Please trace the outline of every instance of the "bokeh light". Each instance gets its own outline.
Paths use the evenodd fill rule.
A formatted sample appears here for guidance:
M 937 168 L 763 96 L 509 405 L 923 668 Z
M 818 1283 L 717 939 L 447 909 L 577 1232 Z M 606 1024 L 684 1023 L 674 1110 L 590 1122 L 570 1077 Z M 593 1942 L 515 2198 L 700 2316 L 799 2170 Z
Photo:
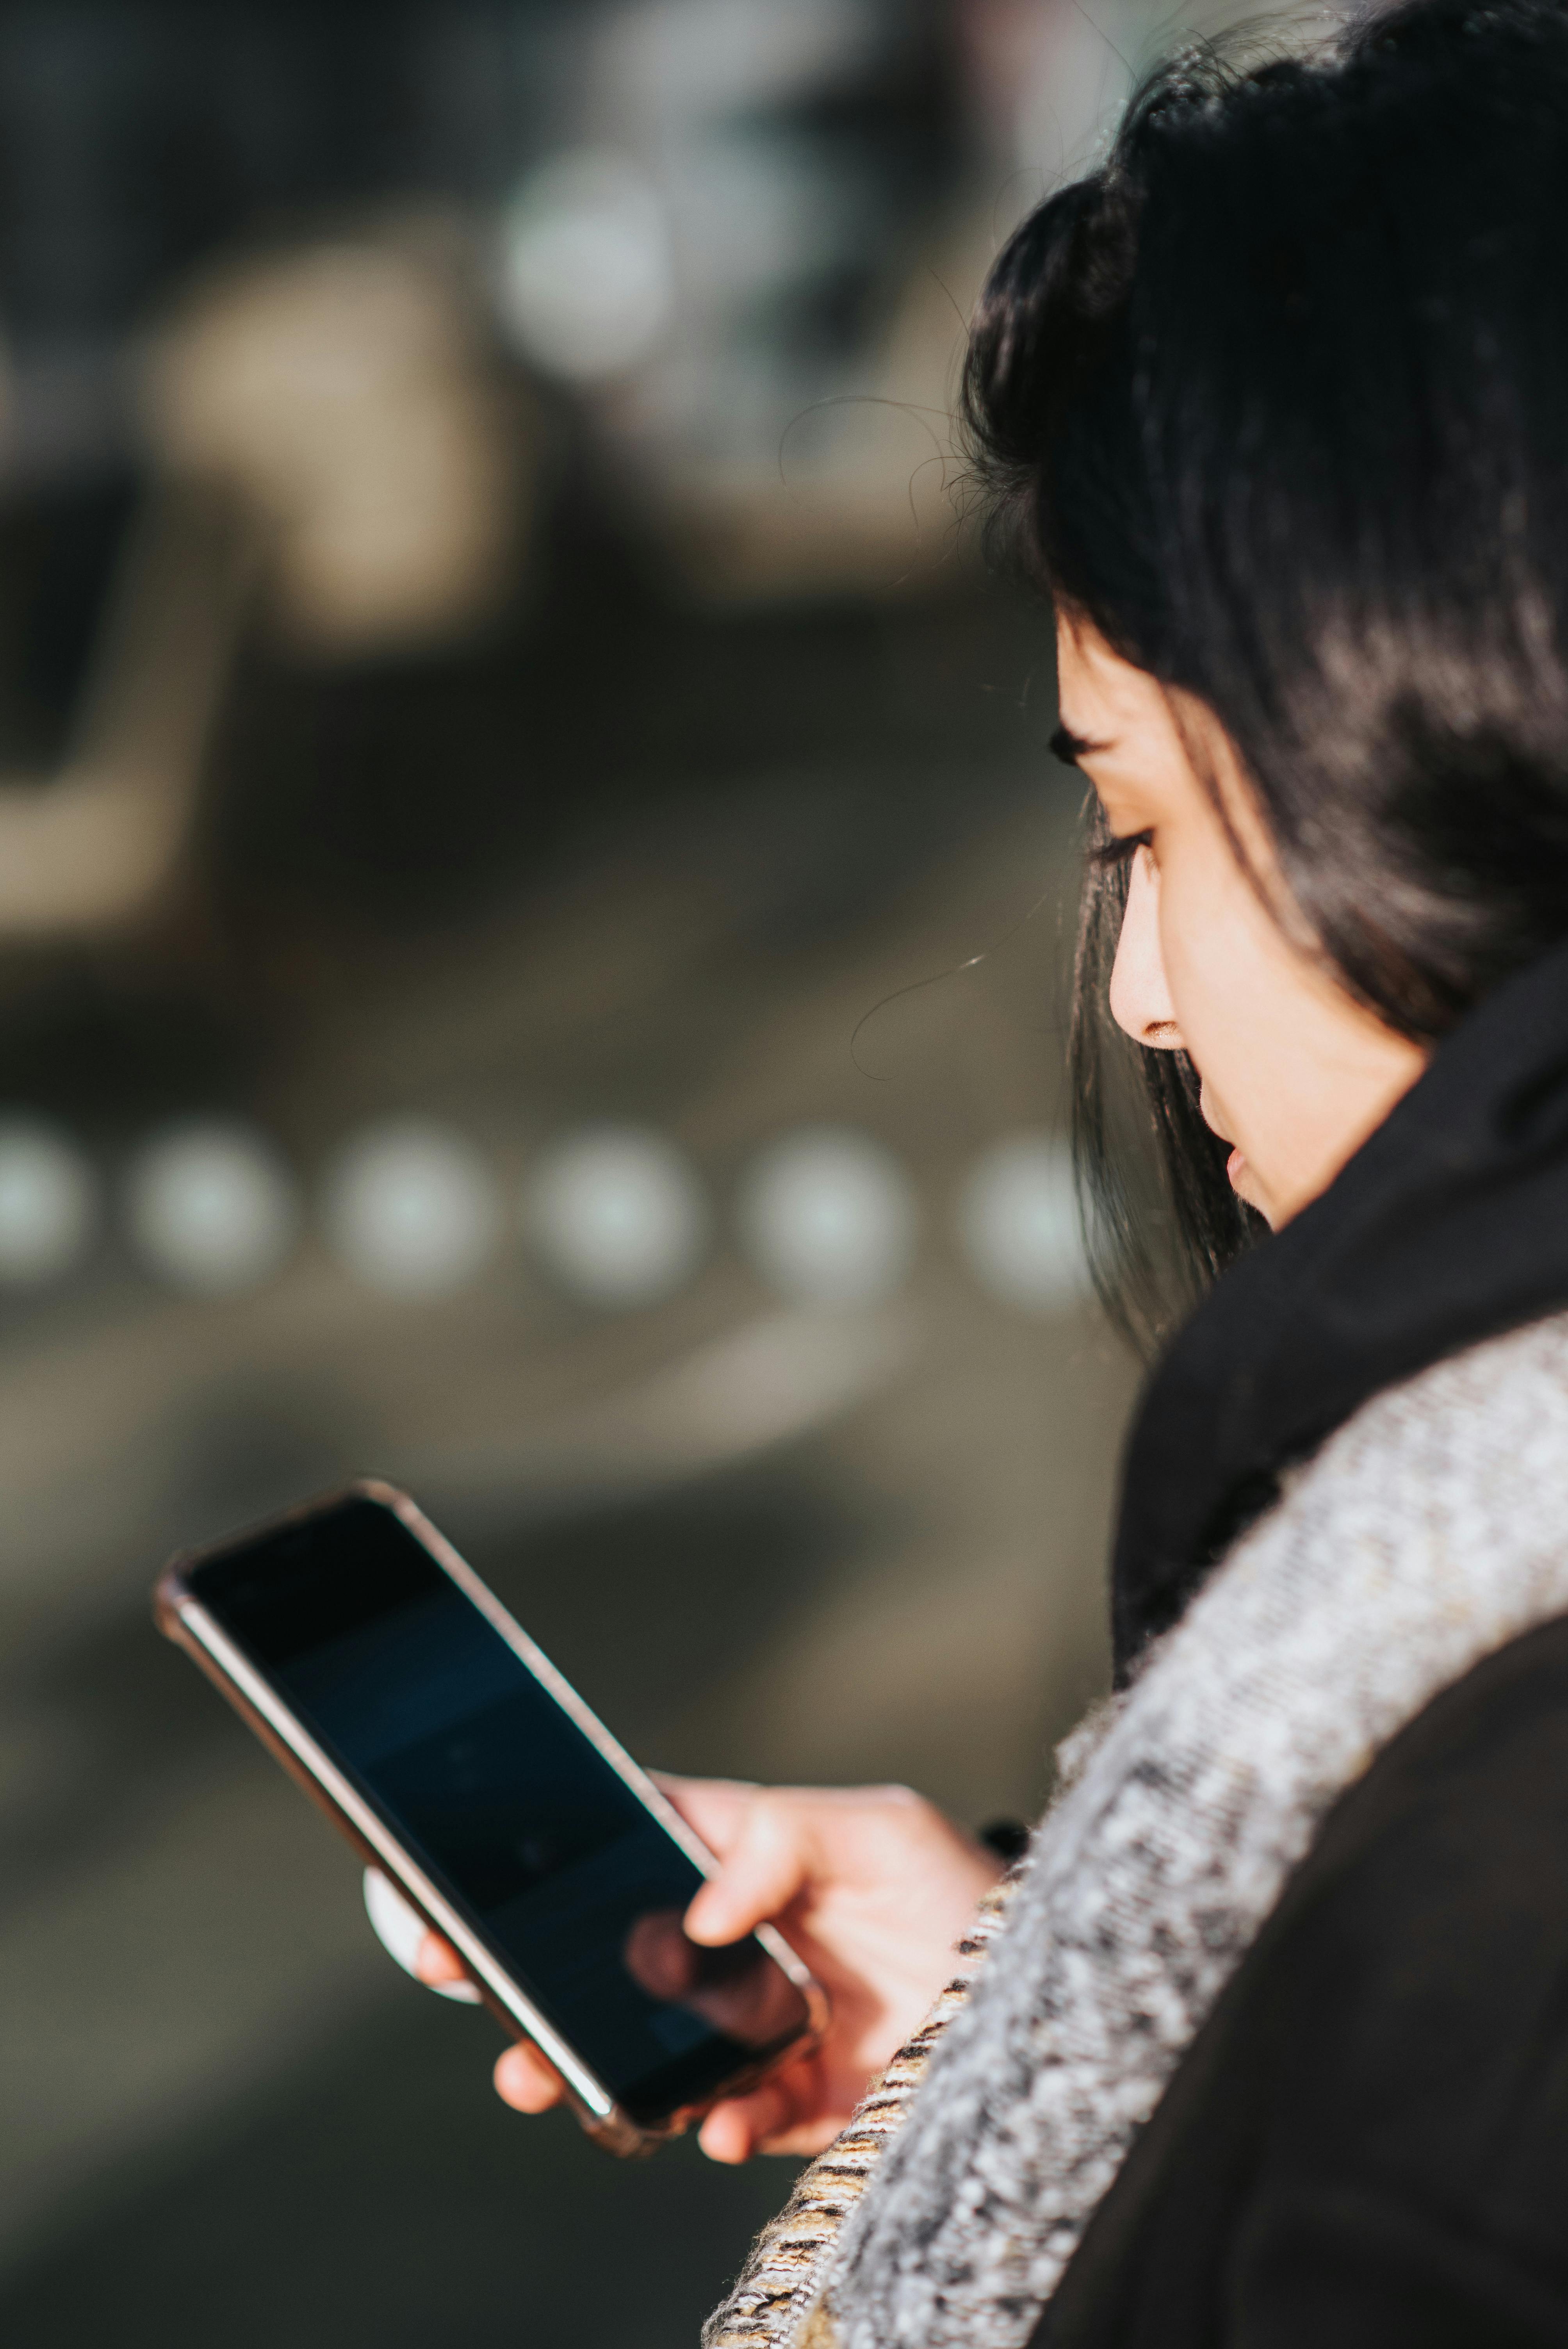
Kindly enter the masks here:
M 334 1253 L 368 1286 L 387 1295 L 429 1299 L 457 1291 L 474 1279 L 495 1251 L 502 1225 L 500 1202 L 493 1174 L 480 1155 L 461 1137 L 432 1121 L 409 1119 L 387 1123 L 363 1132 L 345 1148 L 328 1173 L 324 1197 L 324 1229 Z
M 363 1894 L 366 1914 L 379 1941 L 403 1971 L 418 1981 L 416 1960 L 427 1930 L 425 1921 L 378 1868 L 366 1868 L 363 1877 Z M 427 1985 L 445 1998 L 458 2002 L 479 2003 L 480 1992 L 472 1982 L 462 1981 L 449 1983 Z
M 848 1129 L 819 1128 L 801 1131 L 773 1144 L 751 1165 L 738 1199 L 738 1224 L 745 1250 L 764 1278 L 781 1293 L 802 1303 L 841 1306 L 873 1302 L 894 1290 L 909 1268 L 918 1230 L 918 1212 L 911 1183 L 896 1158 L 869 1138 Z
M 127 1226 L 133 1244 L 149 1268 L 175 1288 L 209 1295 L 233 1294 L 255 1287 L 277 1271 L 294 1246 L 300 1221 L 295 1184 L 279 1154 L 264 1137 L 248 1126 L 216 1121 L 186 1124 L 156 1137 L 140 1150 L 129 1168 L 126 1190 Z
M 529 1178 L 523 1198 L 523 1228 L 539 1256 L 563 1288 L 605 1307 L 649 1304 L 675 1291 L 693 1275 L 707 1250 L 711 1218 L 700 1184 L 682 1153 L 659 1134 L 635 1127 L 606 1126 L 565 1138 L 541 1155 Z
M 649 353 L 667 322 L 674 297 L 668 233 L 657 193 L 632 162 L 614 153 L 583 150 L 556 158 L 540 168 L 523 184 L 502 216 L 495 300 L 503 323 L 524 356 L 547 373 L 585 385 L 624 374 Z
M 1069 1153 L 1062 1143 L 1045 1133 L 1021 1133 L 999 1142 L 985 1153 L 972 1170 L 957 1202 L 957 1232 L 963 1253 L 978 1281 L 997 1299 L 1027 1310 L 1048 1312 L 1073 1307 L 1090 1292 Z
M 13 1117 L 0 1120 L 0 1283 L 15 1287 L 37 1286 L 65 1272 L 86 1251 L 98 1225 L 98 1187 L 89 1165 L 67 1138 L 42 1121 Z
M 1039 616 L 992 581 L 952 510 L 951 390 L 971 302 L 1052 158 L 1015 151 L 1025 92 L 1049 106 L 1066 19 L 1044 5 L 892 8 L 882 0 L 464 1 L 448 9 L 26 7 L 0 17 L 8 265 L 0 320 L 0 1304 L 7 1697 L 0 1729 L 9 2105 L 0 2115 L 0 2338 L 38 2349 L 155 2327 L 160 2349 L 211 2349 L 213 2300 L 243 2270 L 242 2332 L 290 2343 L 326 2307 L 338 2349 L 515 2331 L 521 2265 L 539 2339 L 615 2340 L 634 2270 L 640 2339 L 688 2338 L 784 2191 L 756 2165 L 705 2165 L 607 2215 L 601 2163 L 486 2122 L 487 2029 L 407 1983 L 374 1940 L 352 1862 L 146 1625 L 156 1561 L 374 1470 L 409 1485 L 639 1754 L 781 1783 L 908 1779 L 962 1820 L 1034 1816 L 1052 1745 L 1102 1670 L 1101 1524 L 1131 1371 L 1084 1314 L 1026 1318 L 980 1288 L 952 1228 L 961 1180 L 996 1136 L 1049 1124 L 1058 1081 L 1037 1016 L 1058 978 L 1056 924 L 1014 917 L 1077 885 L 1077 792 L 1040 761 Z M 983 984 L 909 998 L 861 1084 L 847 1043 L 868 1010 L 1006 929 Z M 420 1931 L 394 1869 L 365 1900 L 407 1964 Z M 388 2125 L 390 2080 L 413 2085 L 418 2127 Z M 611 2214 L 624 2258 L 580 2258 Z M 159 2251 L 177 2198 L 191 2256 Z

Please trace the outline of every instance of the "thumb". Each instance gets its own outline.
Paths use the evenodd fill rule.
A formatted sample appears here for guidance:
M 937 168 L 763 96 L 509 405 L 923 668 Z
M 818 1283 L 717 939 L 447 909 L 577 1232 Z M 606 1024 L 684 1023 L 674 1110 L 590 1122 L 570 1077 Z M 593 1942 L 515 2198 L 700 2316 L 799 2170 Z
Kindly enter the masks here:
M 810 1844 L 799 1816 L 766 1792 L 758 1794 L 749 1804 L 717 1874 L 696 1894 L 685 1917 L 685 1930 L 693 1941 L 718 1947 L 738 1940 L 759 1924 L 780 1917 L 804 1887 L 810 1873 Z

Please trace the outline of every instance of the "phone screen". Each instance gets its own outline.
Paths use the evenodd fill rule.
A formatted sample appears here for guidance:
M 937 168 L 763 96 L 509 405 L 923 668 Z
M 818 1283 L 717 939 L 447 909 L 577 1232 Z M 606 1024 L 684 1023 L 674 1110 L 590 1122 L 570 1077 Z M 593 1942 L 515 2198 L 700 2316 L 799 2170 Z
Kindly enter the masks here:
M 752 1937 L 717 1951 L 688 1941 L 679 1921 L 703 1879 L 697 1868 L 479 1609 L 387 1505 L 357 1495 L 189 1570 L 190 1591 L 271 1681 L 309 1732 L 381 1815 L 437 1887 L 466 1915 L 518 1983 L 634 2120 L 647 2124 L 706 2095 L 800 2034 L 808 2017 L 805 1996 Z

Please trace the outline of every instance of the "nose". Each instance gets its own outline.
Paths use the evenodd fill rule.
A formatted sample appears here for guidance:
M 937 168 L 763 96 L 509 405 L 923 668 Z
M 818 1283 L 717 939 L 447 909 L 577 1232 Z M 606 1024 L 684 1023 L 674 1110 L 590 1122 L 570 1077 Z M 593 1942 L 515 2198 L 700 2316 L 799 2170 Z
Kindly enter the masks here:
M 1141 1046 L 1161 1050 L 1181 1050 L 1183 1041 L 1174 1016 L 1165 976 L 1160 932 L 1160 885 L 1158 869 L 1147 849 L 1139 849 L 1130 869 L 1127 903 L 1109 988 L 1109 1004 L 1112 1016 L 1124 1031 Z

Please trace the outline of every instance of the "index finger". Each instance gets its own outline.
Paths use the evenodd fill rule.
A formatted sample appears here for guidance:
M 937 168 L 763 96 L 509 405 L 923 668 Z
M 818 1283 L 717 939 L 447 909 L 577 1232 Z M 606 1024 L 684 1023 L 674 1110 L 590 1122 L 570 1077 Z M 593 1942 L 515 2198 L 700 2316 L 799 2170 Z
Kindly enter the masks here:
M 686 1777 L 673 1774 L 651 1772 L 655 1784 L 715 1855 L 722 1859 L 734 1842 L 745 1815 L 757 1791 L 756 1783 L 721 1779 Z

